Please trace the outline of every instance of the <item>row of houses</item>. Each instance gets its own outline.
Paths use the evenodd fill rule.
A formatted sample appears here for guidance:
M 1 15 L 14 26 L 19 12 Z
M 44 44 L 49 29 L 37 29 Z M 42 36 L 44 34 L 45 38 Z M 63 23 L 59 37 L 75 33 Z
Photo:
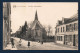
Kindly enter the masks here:
M 55 34 L 56 36 L 55 35 L 56 39 L 56 43 L 67 45 L 73 46 L 77 46 L 78 48 L 78 13 L 74 15 L 69 18 L 62 18 L 62 20 L 59 20 L 55 28 L 56 32 L 55 30 Z
M 11 11 L 11 7 L 9 2 L 3 2 L 3 49 L 5 49 L 9 43 L 10 41 L 11 29 L 11 17 L 10 19 Z

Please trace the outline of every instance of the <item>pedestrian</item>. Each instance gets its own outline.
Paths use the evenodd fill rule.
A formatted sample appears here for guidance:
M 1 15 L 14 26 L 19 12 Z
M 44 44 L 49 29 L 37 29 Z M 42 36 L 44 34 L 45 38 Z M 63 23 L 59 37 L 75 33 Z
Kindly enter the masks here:
M 20 37 L 19 46 L 21 46 L 21 42 L 22 42 Z
M 12 37 L 11 40 L 12 48 L 15 48 L 14 43 L 14 39 Z
M 30 46 L 30 42 L 28 40 L 28 49 Z
M 38 43 L 40 42 L 39 40 Z
M 43 44 L 43 41 L 40 43 Z

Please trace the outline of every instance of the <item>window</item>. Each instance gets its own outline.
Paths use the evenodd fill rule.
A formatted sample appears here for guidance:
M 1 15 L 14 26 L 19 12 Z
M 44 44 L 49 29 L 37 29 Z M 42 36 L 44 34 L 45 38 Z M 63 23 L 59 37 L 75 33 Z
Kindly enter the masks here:
M 36 36 L 38 36 L 37 30 L 36 32 Z
M 70 34 L 69 38 L 70 36 L 70 43 L 72 40 L 72 36 Z
M 59 36 L 59 41 L 61 41 L 61 36 Z
M 69 29 L 67 28 L 69 28 L 67 24 L 66 27 L 66 31 L 68 32 Z
M 72 31 L 72 24 L 70 24 L 69 27 L 69 31 Z
M 58 41 L 58 37 L 57 35 L 57 39 Z
M 76 23 L 74 23 L 74 30 L 78 30 L 78 24 Z
M 74 31 L 74 24 L 72 24 L 72 31 Z
M 57 36 L 57 40 L 60 41 L 62 41 L 62 36 Z
M 67 35 L 65 35 L 65 41 L 67 41 Z
M 58 36 L 58 40 L 60 41 L 60 36 Z
M 63 28 L 63 33 L 64 31 L 64 26 Z
M 74 31 L 75 29 L 75 22 L 74 24 Z
M 70 25 L 66 25 L 66 31 L 68 32 L 73 31 L 73 24 L 68 24 Z
M 62 31 L 62 26 L 61 28 L 61 33 Z
M 62 40 L 62 35 L 61 37 L 61 42 Z
M 57 32 L 57 27 L 56 29 L 56 34 Z
M 59 33 L 59 29 L 58 27 L 58 31 Z

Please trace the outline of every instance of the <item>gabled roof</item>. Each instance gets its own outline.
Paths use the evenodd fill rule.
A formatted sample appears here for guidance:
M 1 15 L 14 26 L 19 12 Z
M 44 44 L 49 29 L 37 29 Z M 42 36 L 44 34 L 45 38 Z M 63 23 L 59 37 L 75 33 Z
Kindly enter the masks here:
M 38 17 L 37 12 L 36 10 L 35 19 L 31 25 L 30 27 L 31 29 L 35 29 L 35 27 L 38 27 L 43 28 L 43 27 L 38 20 Z
M 59 20 L 58 23 L 59 24 L 61 25 L 62 23 L 63 22 Z
M 74 15 L 69 18 L 65 18 L 61 21 L 59 19 L 58 24 L 58 25 L 67 24 L 78 20 L 78 13 Z M 64 20 L 64 23 L 61 22 L 63 22 Z
M 78 20 L 78 14 L 76 14 L 71 17 L 67 19 L 64 19 L 64 22 L 65 24 L 76 21 Z
M 30 27 L 31 29 L 35 29 L 36 25 L 38 24 L 40 28 L 44 28 L 43 27 L 38 20 L 34 20 Z

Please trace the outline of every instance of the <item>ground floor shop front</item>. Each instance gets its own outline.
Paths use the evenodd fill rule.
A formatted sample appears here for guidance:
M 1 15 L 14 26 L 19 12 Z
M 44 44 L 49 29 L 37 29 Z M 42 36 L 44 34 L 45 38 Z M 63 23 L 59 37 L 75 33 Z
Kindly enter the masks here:
M 57 38 L 56 43 L 67 45 L 71 46 L 75 46 L 78 47 L 78 34 L 73 34 L 75 35 L 58 35 Z

